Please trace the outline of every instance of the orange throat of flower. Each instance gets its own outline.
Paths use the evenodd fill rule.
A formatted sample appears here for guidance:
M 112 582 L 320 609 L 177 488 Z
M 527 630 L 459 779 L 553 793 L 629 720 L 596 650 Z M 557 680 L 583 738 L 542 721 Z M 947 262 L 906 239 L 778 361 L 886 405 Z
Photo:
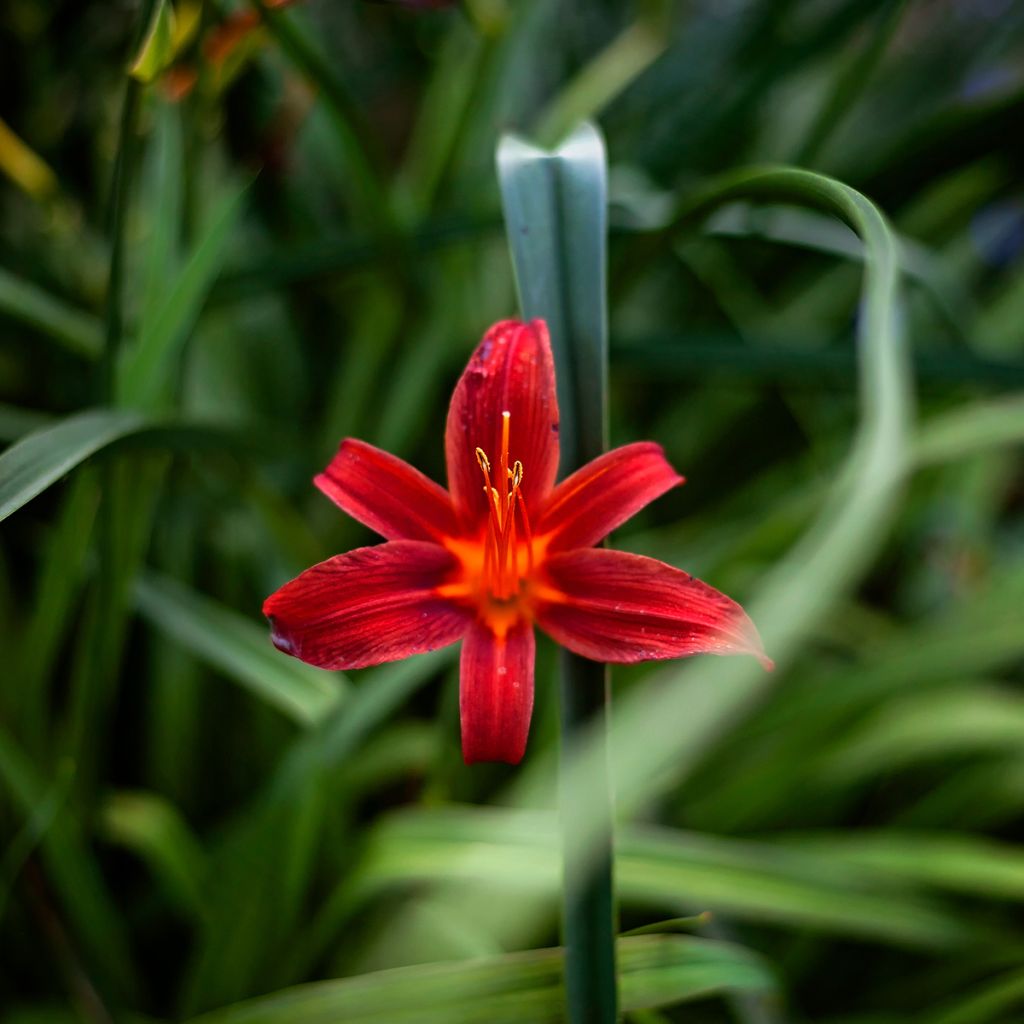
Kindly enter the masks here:
M 525 469 L 519 460 L 510 461 L 509 452 L 510 413 L 505 410 L 502 414 L 501 445 L 498 461 L 495 465 L 481 447 L 474 451 L 483 477 L 483 489 L 487 505 L 487 519 L 481 535 L 474 539 L 449 539 L 448 545 L 459 559 L 461 570 L 459 578 L 439 589 L 442 596 L 474 601 L 481 615 L 498 635 L 502 635 L 524 615 L 529 615 L 529 598 L 536 564 L 541 556 L 541 547 L 532 535 L 527 511 L 521 489 Z

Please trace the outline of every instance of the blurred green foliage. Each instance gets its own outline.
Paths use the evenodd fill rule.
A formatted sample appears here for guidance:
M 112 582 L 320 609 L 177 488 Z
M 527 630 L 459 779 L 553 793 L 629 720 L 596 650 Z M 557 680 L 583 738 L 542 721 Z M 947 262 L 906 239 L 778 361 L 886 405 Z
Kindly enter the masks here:
M 446 9 L 317 0 L 275 10 L 223 55 L 229 29 L 255 25 L 252 5 L 173 3 L 176 25 L 200 21 L 177 41 L 165 24 L 153 84 L 127 75 L 158 5 L 10 1 L 1 9 L 0 440 L 0 641 L 0 1013 L 4 1022 L 175 1020 L 523 1021 L 558 1020 L 558 864 L 552 775 L 556 719 L 553 651 L 540 649 L 537 709 L 526 772 L 460 764 L 453 651 L 339 677 L 311 671 L 271 649 L 258 611 L 264 595 L 310 563 L 373 538 L 314 492 L 309 480 L 348 433 L 394 450 L 441 480 L 443 419 L 451 384 L 485 326 L 516 311 L 511 264 L 501 220 L 493 150 L 506 129 L 551 142 L 580 117 L 599 121 L 610 149 L 611 440 L 658 439 L 689 482 L 637 519 L 615 542 L 679 565 L 744 601 L 761 599 L 781 664 L 755 691 L 716 669 L 637 666 L 612 675 L 623 722 L 614 773 L 623 783 L 616 871 L 624 931 L 687 915 L 693 933 L 620 939 L 623 1005 L 637 1024 L 689 1021 L 975 1024 L 1021 1019 L 1024 767 L 1024 488 L 1024 203 L 1020 120 L 1024 112 L 1024 8 L 1002 0 L 468 1 Z M 862 293 L 865 245 L 831 214 L 850 196 L 832 191 L 829 210 L 794 208 L 809 180 L 736 171 L 762 163 L 795 163 L 848 183 L 887 213 L 894 234 L 862 207 L 874 291 Z M 851 437 L 902 438 L 885 410 L 912 424 L 909 451 L 872 454 L 893 476 L 835 506 Z M 818 589 L 757 588 L 846 515 L 858 549 L 830 552 Z M 865 371 L 865 354 L 903 335 L 918 387 L 913 405 L 899 389 L 891 350 Z M 898 305 L 880 264 L 897 250 L 905 287 Z M 649 750 L 635 727 L 667 709 Z

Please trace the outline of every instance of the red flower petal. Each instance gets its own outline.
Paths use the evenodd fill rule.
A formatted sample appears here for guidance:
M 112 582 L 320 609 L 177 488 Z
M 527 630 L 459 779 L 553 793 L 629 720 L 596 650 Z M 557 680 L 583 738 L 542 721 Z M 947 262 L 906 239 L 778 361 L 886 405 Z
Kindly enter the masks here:
M 337 453 L 325 470 L 314 478 L 315 485 L 345 512 L 386 538 L 436 541 L 456 533 L 456 523 L 449 496 L 444 489 L 400 458 L 359 440 L 346 439 L 341 442 Z
M 511 319 L 494 325 L 474 352 L 455 389 L 449 409 L 445 441 L 449 486 L 455 509 L 464 528 L 476 528 L 487 513 L 483 479 L 475 452 L 480 447 L 491 461 L 493 474 L 501 455 L 502 412 L 510 412 L 509 467 L 518 459 L 525 468 L 521 491 L 529 509 L 539 507 L 553 485 L 558 465 L 558 412 L 553 360 L 546 325 L 539 319 L 526 324 Z
M 536 536 L 551 535 L 549 551 L 588 547 L 598 542 L 652 501 L 683 481 L 667 461 L 660 446 L 652 442 L 639 442 L 612 450 L 592 461 L 561 482 L 551 494 L 535 527 Z
M 667 564 L 646 557 L 613 550 L 584 549 L 553 555 L 544 566 L 551 586 L 562 596 L 537 604 L 537 624 L 562 645 L 579 654 L 600 661 L 624 663 L 705 653 L 724 654 L 746 653 L 756 655 L 767 669 L 772 667 L 753 624 L 739 604 L 707 584 Z
M 463 641 L 460 668 L 460 709 L 463 756 L 467 765 L 479 761 L 502 761 L 515 764 L 520 761 L 525 750 L 533 704 L 535 643 L 532 625 L 525 620 L 520 620 L 501 638 L 479 620 L 471 626 Z
M 436 596 L 435 589 L 447 579 L 456 565 L 453 558 L 442 546 L 416 541 L 397 541 L 356 549 L 315 565 L 268 597 L 262 610 L 271 622 L 273 643 L 280 649 L 311 664 L 328 669 L 353 669 L 395 660 L 445 646 L 458 640 L 469 624 L 472 613 Z

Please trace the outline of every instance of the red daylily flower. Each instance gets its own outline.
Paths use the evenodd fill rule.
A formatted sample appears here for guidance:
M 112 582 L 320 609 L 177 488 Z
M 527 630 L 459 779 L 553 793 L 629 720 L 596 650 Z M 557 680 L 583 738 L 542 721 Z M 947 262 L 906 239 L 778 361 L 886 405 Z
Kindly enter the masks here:
M 518 763 L 525 749 L 534 696 L 534 625 L 571 651 L 597 661 L 625 663 L 706 653 L 755 655 L 770 669 L 754 625 L 736 602 L 698 579 L 654 559 L 593 546 L 650 502 L 682 482 L 657 444 L 641 441 L 606 453 L 555 485 L 559 457 L 558 414 L 553 360 L 545 322 L 501 321 L 488 331 L 456 386 L 449 409 L 445 441 L 449 491 L 398 458 L 359 440 L 346 439 L 315 484 L 343 510 L 384 537 L 387 542 L 338 555 L 307 570 L 268 598 L 264 605 L 276 647 L 325 669 L 356 669 L 439 648 L 461 639 L 460 700 L 463 757 L 467 763 L 492 760 Z

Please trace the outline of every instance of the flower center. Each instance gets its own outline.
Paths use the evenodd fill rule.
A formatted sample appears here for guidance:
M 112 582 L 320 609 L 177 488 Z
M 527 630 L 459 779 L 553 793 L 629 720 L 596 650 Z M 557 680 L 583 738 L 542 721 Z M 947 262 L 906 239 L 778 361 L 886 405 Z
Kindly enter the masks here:
M 493 466 L 487 454 L 479 446 L 474 451 L 484 478 L 484 491 L 488 506 L 488 517 L 485 536 L 482 581 L 485 589 L 495 600 L 506 601 L 518 594 L 521 577 L 533 570 L 532 536 L 521 488 L 524 470 L 518 459 L 509 465 L 509 439 L 510 413 L 504 410 L 502 417 L 501 450 L 497 466 Z M 525 552 L 525 565 L 521 563 L 521 557 Z

